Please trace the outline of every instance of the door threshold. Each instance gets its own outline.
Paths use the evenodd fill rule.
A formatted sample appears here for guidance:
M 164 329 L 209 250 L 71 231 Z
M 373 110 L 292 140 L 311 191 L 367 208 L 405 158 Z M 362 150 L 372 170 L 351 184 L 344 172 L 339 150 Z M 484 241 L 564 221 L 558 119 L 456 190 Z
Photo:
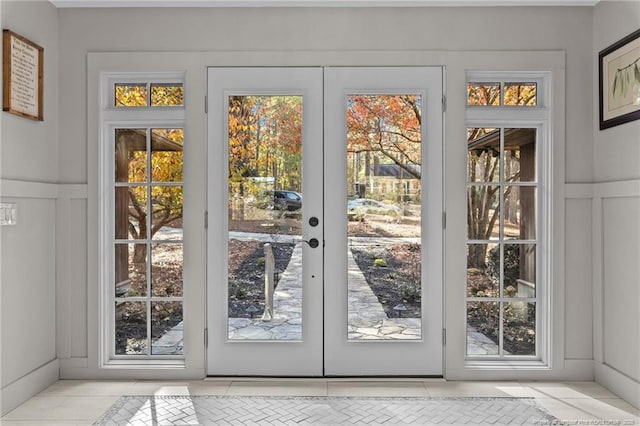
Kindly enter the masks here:
M 387 375 L 385 376 L 297 376 L 208 376 L 203 379 L 205 381 L 222 381 L 253 382 L 288 381 L 294 382 L 297 381 L 340 381 L 351 382 L 355 381 L 362 382 L 395 382 L 400 381 L 415 382 L 427 380 L 446 380 L 441 376 L 434 375 L 420 376 L 391 376 Z

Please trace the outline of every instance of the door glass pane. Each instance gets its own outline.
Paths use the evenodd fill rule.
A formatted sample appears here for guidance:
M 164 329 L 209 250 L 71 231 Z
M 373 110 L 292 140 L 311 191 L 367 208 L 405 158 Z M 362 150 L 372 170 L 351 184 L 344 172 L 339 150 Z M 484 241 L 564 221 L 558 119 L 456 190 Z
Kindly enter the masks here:
M 536 298 L 536 246 L 533 244 L 504 244 L 504 250 L 503 269 L 504 273 L 503 284 L 503 297 Z
M 229 236 L 228 245 L 228 335 L 229 340 L 300 340 L 302 332 L 302 260 L 301 225 L 303 201 L 302 190 L 302 96 L 230 96 L 228 102 L 228 152 L 229 156 L 228 215 Z
M 491 128 L 467 128 L 468 148 L 468 182 L 499 182 L 500 150 L 500 130 Z
M 115 187 L 115 207 L 114 230 L 116 239 L 143 239 L 147 238 L 147 187 L 143 186 L 131 186 L 129 187 Z
M 151 106 L 180 106 L 184 105 L 184 94 L 183 85 L 180 83 L 153 83 L 150 85 L 151 93 Z
M 536 187 L 532 186 L 506 186 L 504 189 L 504 239 L 536 240 Z
M 536 106 L 537 102 L 537 83 L 505 83 L 504 88 L 504 105 L 509 106 Z
M 150 188 L 151 196 L 151 206 L 152 210 L 151 224 L 152 228 L 151 237 L 155 240 L 181 240 L 183 237 L 182 218 L 183 210 L 183 190 L 182 186 L 153 186 Z
M 467 356 L 494 356 L 499 354 L 499 302 L 467 302 Z
M 147 311 L 145 302 L 128 302 L 115 301 L 115 355 L 147 355 Z
M 478 185 L 469 185 L 467 193 L 467 227 L 469 240 L 492 240 L 500 238 L 500 208 L 500 186 Z
M 147 249 L 148 245 L 144 243 L 138 244 L 115 244 L 115 297 L 135 297 L 146 296 L 147 290 L 147 260 Z
M 504 350 L 506 355 L 525 355 L 534 356 L 536 353 L 535 343 L 536 337 L 535 331 L 536 321 L 536 304 L 532 302 L 516 301 L 504 304 L 504 328 L 503 332 L 504 336 Z
M 500 267 L 500 246 L 497 244 L 467 244 L 467 297 L 499 297 Z
M 504 182 L 532 182 L 536 180 L 536 129 L 530 128 L 522 128 L 518 129 L 504 129 Z
M 182 302 L 151 302 L 151 355 L 182 355 L 183 351 L 183 306 Z
M 144 82 L 140 84 L 136 83 L 126 83 L 122 84 L 115 84 L 115 107 L 128 107 L 147 106 L 147 86 Z
M 153 297 L 179 297 L 183 296 L 183 244 L 175 243 L 167 243 L 165 244 L 152 244 L 151 261 L 151 292 Z
M 467 105 L 474 106 L 496 106 L 500 105 L 500 83 L 468 83 L 467 88 Z
M 347 189 L 348 247 L 347 251 L 348 273 L 348 340 L 421 340 L 422 294 L 422 266 L 421 231 L 422 204 L 421 189 L 422 160 L 421 121 L 423 108 L 421 95 L 350 95 L 347 99 Z
M 146 182 L 147 154 L 146 129 L 115 129 L 115 182 Z
M 152 182 L 181 182 L 183 179 L 182 175 L 183 171 L 183 142 L 184 130 L 180 128 L 176 129 L 152 129 L 151 134 L 151 156 Z

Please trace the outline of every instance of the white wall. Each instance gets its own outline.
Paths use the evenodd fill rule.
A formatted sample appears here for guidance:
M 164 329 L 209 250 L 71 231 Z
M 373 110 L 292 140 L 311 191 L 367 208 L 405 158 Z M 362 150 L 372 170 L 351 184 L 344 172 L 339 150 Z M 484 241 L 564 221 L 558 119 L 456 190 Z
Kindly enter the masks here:
M 57 186 L 52 183 L 58 180 L 58 105 L 58 22 L 57 11 L 48 1 L 25 2 L 1 1 L 2 28 L 11 30 L 44 47 L 45 65 L 44 122 L 33 121 L 2 112 L 0 171 L 2 202 L 17 203 L 18 223 L 14 226 L 3 226 L 0 231 L 2 253 L 1 278 L 1 313 L 0 414 L 4 414 L 29 397 L 43 389 L 58 378 L 58 368 L 56 356 L 56 211 Z
M 86 158 L 86 95 L 84 86 L 87 52 L 200 51 L 389 50 L 565 50 L 567 54 L 567 73 L 573 76 L 567 80 L 567 182 L 590 182 L 593 176 L 592 153 L 584 145 L 591 146 L 592 132 L 588 125 L 593 111 L 591 102 L 585 102 L 583 94 L 592 82 L 591 44 L 592 8 L 528 8 L 369 8 L 316 8 L 196 9 L 60 9 L 61 112 L 60 120 L 61 160 L 60 175 L 62 182 L 83 183 L 87 181 Z
M 596 380 L 640 408 L 640 263 L 640 127 L 640 120 L 599 131 L 597 108 L 594 112 L 594 162 L 593 235 L 603 236 L 594 242 L 593 272 L 594 280 L 594 351 Z M 594 44 L 593 48 L 594 72 L 597 78 L 597 56 L 600 51 L 640 28 L 640 1 L 602 1 L 594 9 Z M 598 102 L 596 77 L 594 88 L 594 104 Z
M 60 178 L 62 182 L 83 185 L 89 183 L 88 192 L 91 197 L 97 162 L 96 135 L 87 133 L 87 123 L 95 119 L 86 113 L 96 106 L 87 105 L 87 54 L 91 52 L 194 52 L 182 56 L 187 61 L 205 52 L 216 52 L 221 56 L 254 56 L 253 64 L 270 51 L 284 66 L 292 64 L 293 52 L 309 52 L 309 58 L 319 57 L 326 51 L 442 51 L 509 50 L 522 52 L 548 50 L 565 51 L 566 57 L 566 86 L 556 86 L 566 91 L 566 121 L 558 124 L 567 132 L 560 132 L 554 143 L 565 146 L 563 174 L 567 183 L 589 183 L 593 180 L 592 119 L 594 112 L 590 88 L 593 81 L 592 54 L 593 8 L 427 8 L 315 9 L 311 8 L 209 9 L 65 9 L 59 10 L 60 70 Z M 71 325 L 60 330 L 62 377 L 115 376 L 117 372 L 98 371 L 96 355 L 97 307 L 92 294 L 97 283 L 97 248 L 83 244 L 96 240 L 97 212 L 90 201 L 86 204 L 77 203 L 89 221 L 85 228 L 69 229 L 69 244 L 88 254 L 87 263 L 62 256 L 58 262 L 66 267 L 65 294 L 79 298 L 88 297 L 90 302 L 86 313 L 72 310 L 75 319 L 59 318 L 59 322 Z M 591 276 L 581 268 L 568 269 L 558 277 L 558 285 L 567 289 L 566 304 L 560 308 L 576 316 L 565 323 L 564 335 L 571 336 L 560 350 L 564 353 L 555 378 L 590 378 L 592 329 L 584 325 L 592 319 L 586 307 L 591 305 Z M 194 91 L 187 98 L 187 125 L 191 136 L 204 134 L 205 125 L 202 104 L 204 93 L 204 69 L 190 68 L 191 64 L 170 64 L 161 53 L 144 55 L 166 68 L 187 69 L 187 80 L 196 81 L 186 89 Z M 558 228 L 566 231 L 566 251 L 571 253 L 572 265 L 591 256 L 590 216 L 581 211 L 581 200 L 568 206 L 568 227 L 560 217 Z M 204 265 L 200 252 L 204 250 L 204 236 L 185 220 L 185 239 L 191 238 L 192 252 L 185 246 L 185 287 L 204 300 Z M 185 185 L 185 199 L 191 196 L 194 220 L 201 224 L 199 213 L 203 209 L 205 165 L 197 156 L 205 152 L 206 139 L 196 137 L 190 143 L 196 154 L 190 166 L 196 189 Z M 458 110 L 459 127 L 445 143 L 452 144 L 464 138 L 464 95 L 449 97 L 449 110 Z M 88 331 L 73 325 L 83 323 L 81 315 L 85 315 Z M 487 59 L 485 69 L 500 68 Z M 115 54 L 110 70 L 119 70 Z M 465 72 L 461 70 L 459 86 L 463 89 Z M 95 88 L 96 81 L 88 81 L 89 87 Z M 303 63 L 314 63 L 308 58 Z M 203 364 L 192 367 L 203 369 Z

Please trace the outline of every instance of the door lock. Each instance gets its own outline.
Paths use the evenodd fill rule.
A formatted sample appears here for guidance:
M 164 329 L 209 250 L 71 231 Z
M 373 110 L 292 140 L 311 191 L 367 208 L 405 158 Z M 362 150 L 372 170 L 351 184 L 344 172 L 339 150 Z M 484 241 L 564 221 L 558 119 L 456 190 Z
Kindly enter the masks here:
M 304 240 L 302 241 L 306 243 L 312 248 L 317 248 L 319 245 L 319 240 L 315 238 L 311 238 L 309 241 Z

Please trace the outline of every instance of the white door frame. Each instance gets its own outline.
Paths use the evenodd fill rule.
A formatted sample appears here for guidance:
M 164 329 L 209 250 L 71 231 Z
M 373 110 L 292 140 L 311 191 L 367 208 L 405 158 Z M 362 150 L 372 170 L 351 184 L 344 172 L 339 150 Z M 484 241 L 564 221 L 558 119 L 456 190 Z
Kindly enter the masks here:
M 343 171 L 346 158 L 342 150 L 346 124 L 344 94 L 347 89 L 369 94 L 412 93 L 420 94 L 425 98 L 422 130 L 423 150 L 427 171 L 422 182 L 422 194 L 428 194 L 423 211 L 423 274 L 422 303 L 423 333 L 421 341 L 404 342 L 394 341 L 348 342 L 346 312 L 346 232 L 339 232 L 346 224 L 346 187 L 343 172 L 335 173 L 334 167 L 324 175 L 325 188 L 332 188 L 332 197 L 325 197 L 324 208 L 321 197 L 305 197 L 303 216 L 303 239 L 323 237 L 322 225 L 310 230 L 306 224 L 311 216 L 320 216 L 320 223 L 338 224 L 330 235 L 325 235 L 326 246 L 324 271 L 316 256 L 308 257 L 309 249 L 305 243 L 305 269 L 304 278 L 305 294 L 302 342 L 267 341 L 228 341 L 227 336 L 227 322 L 219 319 L 227 317 L 227 253 L 223 241 L 227 240 L 227 205 L 218 201 L 227 197 L 227 151 L 223 157 L 211 147 L 221 142 L 227 147 L 226 104 L 226 94 L 304 94 L 304 90 L 291 90 L 299 80 L 291 73 L 301 68 L 210 68 L 208 75 L 208 146 L 208 199 L 209 225 L 207 238 L 208 296 L 208 366 L 208 375 L 278 375 L 285 376 L 346 375 L 443 375 L 442 323 L 443 301 L 442 253 L 443 249 L 442 214 L 442 67 L 394 67 L 364 68 L 325 68 L 324 140 L 342 141 L 328 146 L 322 155 L 322 121 L 318 130 L 311 114 L 322 117 L 322 95 L 318 112 L 315 100 L 312 107 L 304 106 L 304 157 L 317 160 L 304 165 L 305 183 L 324 173 L 321 158 L 331 158 L 331 163 Z M 322 92 L 322 68 L 306 69 L 320 73 L 319 83 Z M 241 70 L 242 77 L 254 80 L 247 87 L 246 80 L 237 79 Z M 277 76 L 283 79 L 274 86 L 270 79 Z M 329 94 L 331 84 L 341 89 Z M 427 307 L 429 299 L 438 301 Z M 323 304 L 322 284 L 323 280 L 325 284 Z M 342 287 L 328 283 L 345 283 Z M 433 185 L 426 191 L 427 181 Z M 267 361 L 257 362 L 263 356 Z M 389 363 L 390 358 L 400 362 Z

